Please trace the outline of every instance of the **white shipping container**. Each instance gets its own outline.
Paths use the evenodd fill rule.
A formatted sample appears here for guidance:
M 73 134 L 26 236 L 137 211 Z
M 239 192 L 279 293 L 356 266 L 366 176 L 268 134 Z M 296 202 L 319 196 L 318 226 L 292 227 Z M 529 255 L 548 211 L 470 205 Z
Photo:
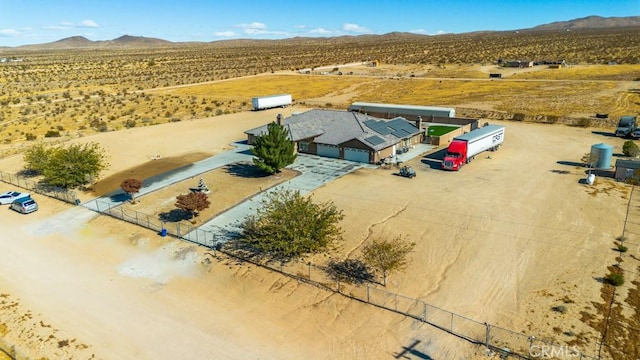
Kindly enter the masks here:
M 286 107 L 292 103 L 292 98 L 290 94 L 283 94 L 279 95 L 275 95 L 259 97 L 252 97 L 252 105 L 254 110 L 259 110 L 272 108 L 279 107 Z

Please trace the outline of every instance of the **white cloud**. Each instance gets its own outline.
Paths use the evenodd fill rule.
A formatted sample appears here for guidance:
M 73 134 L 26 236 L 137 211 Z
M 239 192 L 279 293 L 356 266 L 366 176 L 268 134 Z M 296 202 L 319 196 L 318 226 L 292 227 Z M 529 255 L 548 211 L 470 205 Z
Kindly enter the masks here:
M 322 28 L 315 28 L 317 29 L 310 30 L 309 33 L 316 34 L 325 35 L 329 35 L 334 33 L 333 31 Z
M 55 31 L 63 30 L 67 30 L 71 28 L 70 26 L 60 25 L 50 25 L 48 26 L 43 26 L 43 29 L 48 30 L 57 30 Z
M 78 27 L 96 28 L 100 26 L 95 22 L 92 20 L 83 20 L 79 25 L 78 23 Z
M 43 29 L 60 31 L 61 30 L 67 30 L 75 28 L 98 28 L 99 26 L 95 21 L 91 20 L 84 20 L 79 23 L 75 23 L 66 21 L 60 23 L 56 25 L 43 26 Z
M 410 33 L 421 34 L 427 34 L 428 32 L 424 29 L 416 29 L 414 30 L 409 30 Z
M 443 30 L 439 30 L 435 33 L 438 35 L 446 34 L 447 32 Z
M 214 35 L 218 37 L 232 37 L 236 35 L 233 31 L 223 31 L 221 32 L 215 32 Z
M 245 29 L 245 31 L 250 30 L 266 30 L 267 28 L 266 24 L 258 22 L 252 22 L 254 23 L 246 24 L 240 24 L 236 25 L 237 27 Z
M 371 31 L 365 27 L 355 24 L 345 23 L 347 24 L 344 24 L 342 29 L 347 32 L 354 33 L 366 33 Z
M 1 29 L 0 32 L 0 36 L 4 37 L 8 37 L 19 36 L 21 33 L 14 29 Z

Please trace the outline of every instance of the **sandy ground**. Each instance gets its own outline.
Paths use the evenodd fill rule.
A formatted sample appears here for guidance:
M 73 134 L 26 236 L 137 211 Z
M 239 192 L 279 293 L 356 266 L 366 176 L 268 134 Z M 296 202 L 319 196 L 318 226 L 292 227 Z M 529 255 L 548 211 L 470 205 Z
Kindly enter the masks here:
M 0 219 L 0 227 L 9 230 L 0 237 L 1 333 L 30 358 L 73 359 L 359 359 L 426 358 L 449 359 L 470 358 L 481 349 L 428 325 L 306 285 L 260 268 L 223 259 L 208 263 L 204 249 L 166 238 L 147 230 L 36 195 L 42 210 L 25 217 L 9 210 Z M 387 289 L 469 317 L 517 331 L 559 338 L 551 328 L 571 329 L 591 340 L 597 335 L 580 320 L 579 311 L 592 309 L 591 301 L 599 301 L 601 284 L 597 281 L 613 261 L 612 240 L 621 233 L 630 188 L 601 177 L 593 188 L 580 183 L 585 170 L 574 165 L 595 143 L 606 142 L 621 152 L 622 141 L 579 128 L 534 124 L 508 123 L 505 145 L 497 152 L 481 156 L 458 172 L 439 171 L 437 160 L 417 159 L 411 163 L 419 176 L 411 180 L 392 175 L 394 170 L 362 169 L 315 191 L 316 200 L 332 200 L 345 212 L 343 253 L 358 257 L 360 247 L 372 234 L 405 235 L 418 244 L 406 272 L 390 274 Z M 273 120 L 279 111 L 286 115 L 301 109 L 291 108 L 254 113 L 250 112 L 97 135 L 77 141 L 97 141 L 108 150 L 111 166 L 102 176 L 117 174 L 158 156 L 165 157 L 193 153 L 216 153 L 230 147 L 230 142 L 244 138 L 243 131 Z M 22 160 L 18 156 L 1 160 L 0 167 L 6 171 L 18 171 Z M 566 315 L 558 315 L 550 310 L 564 295 L 571 298 Z M 5 191 L 14 187 L 0 182 L 0 190 Z

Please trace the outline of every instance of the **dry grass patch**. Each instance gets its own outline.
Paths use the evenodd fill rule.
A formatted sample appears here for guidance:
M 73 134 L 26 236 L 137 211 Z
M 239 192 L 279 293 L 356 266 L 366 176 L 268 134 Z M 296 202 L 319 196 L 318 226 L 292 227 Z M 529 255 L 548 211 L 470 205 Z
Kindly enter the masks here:
M 552 69 L 547 67 L 539 71 L 516 73 L 509 78 L 526 79 L 566 80 L 598 80 L 621 81 L 632 81 L 640 79 L 640 64 L 621 64 L 619 65 L 572 65 L 564 68 L 556 69 Z
M 196 96 L 206 98 L 212 98 L 224 100 L 234 100 L 247 102 L 246 109 L 251 109 L 251 97 L 285 93 L 290 93 L 294 99 L 299 100 L 324 96 L 337 90 L 347 88 L 355 84 L 362 84 L 372 82 L 372 80 L 367 78 L 347 76 L 292 75 L 268 75 L 243 78 L 234 80 L 168 89 L 160 89 L 153 92 L 165 93 L 177 96 Z
M 283 169 L 281 173 L 274 175 L 267 175 L 256 168 L 252 163 L 235 163 L 171 185 L 149 194 L 136 198 L 136 204 L 131 204 L 127 202 L 122 205 L 124 209 L 137 211 L 150 216 L 157 221 L 178 222 L 191 225 L 183 215 L 175 206 L 177 196 L 189 193 L 191 188 L 196 188 L 201 177 L 212 192 L 207 195 L 211 204 L 207 209 L 200 212 L 199 216 L 195 218 L 197 226 L 248 198 L 260 192 L 297 176 L 297 172 L 289 169 Z

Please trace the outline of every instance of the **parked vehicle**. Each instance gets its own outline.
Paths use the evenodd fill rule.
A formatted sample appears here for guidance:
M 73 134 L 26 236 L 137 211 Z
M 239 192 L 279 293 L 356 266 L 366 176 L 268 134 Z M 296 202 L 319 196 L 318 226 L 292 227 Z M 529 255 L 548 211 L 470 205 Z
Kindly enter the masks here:
M 615 135 L 618 137 L 627 137 L 631 136 L 636 129 L 636 116 L 622 116 L 619 121 L 616 131 Z
M 18 199 L 25 198 L 29 198 L 30 194 L 28 193 L 24 193 L 16 191 L 9 191 L 0 194 L 0 204 L 4 205 L 9 204 Z
M 505 127 L 500 125 L 487 125 L 483 127 L 462 135 L 455 137 L 449 145 L 441 167 L 443 169 L 456 171 L 465 164 L 469 163 L 477 155 L 487 150 L 496 151 L 504 140 Z
M 10 209 L 12 209 L 23 214 L 26 214 L 34 212 L 38 210 L 38 205 L 35 200 L 29 197 L 30 198 L 21 198 L 16 200 L 11 203 Z
M 285 107 L 291 105 L 292 101 L 292 98 L 290 94 L 284 94 L 280 95 L 275 95 L 259 97 L 253 97 L 252 102 L 253 110 L 257 111 L 258 110 L 280 107 Z
M 631 135 L 632 138 L 635 139 L 640 139 L 640 128 L 636 128 L 636 130 L 634 130 L 634 131 Z
M 402 167 L 401 166 L 399 173 L 399 175 L 405 177 L 412 178 L 416 176 L 416 172 L 415 171 L 411 166 L 407 165 L 406 165 Z

